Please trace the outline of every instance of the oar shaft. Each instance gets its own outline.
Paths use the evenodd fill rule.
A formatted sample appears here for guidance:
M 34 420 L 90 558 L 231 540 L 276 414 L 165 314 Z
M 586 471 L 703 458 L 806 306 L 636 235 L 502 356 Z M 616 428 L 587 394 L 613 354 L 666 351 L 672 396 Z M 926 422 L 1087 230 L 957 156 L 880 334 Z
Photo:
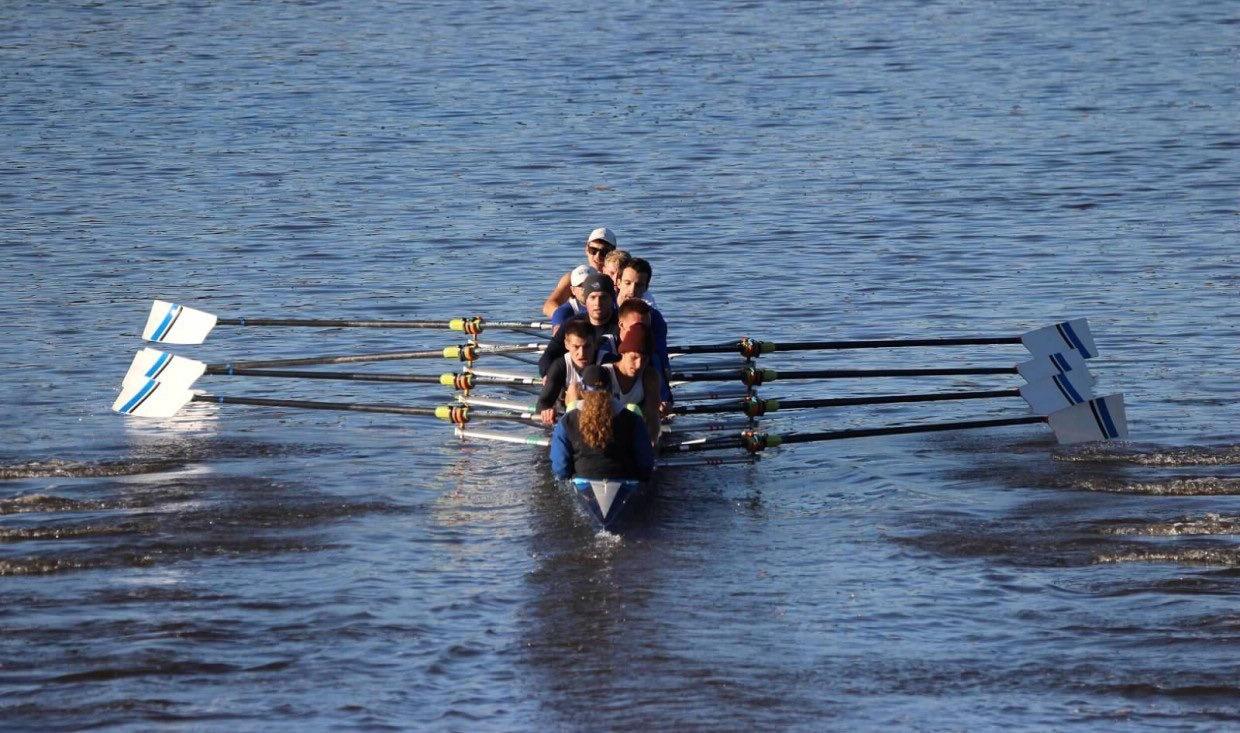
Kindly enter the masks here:
M 868 369 L 833 369 L 786 371 L 746 369 L 727 371 L 687 372 L 672 372 L 670 381 L 700 382 L 719 381 L 741 381 L 755 384 L 777 380 L 865 378 L 883 377 L 992 375 L 1017 373 L 1017 367 L 1003 367 L 914 368 Z
M 317 327 L 362 328 L 419 329 L 447 329 L 460 331 L 467 330 L 466 326 L 471 325 L 478 331 L 485 329 L 522 329 L 543 330 L 551 328 L 551 323 L 534 321 L 492 321 L 484 319 L 464 318 L 445 320 L 397 320 L 258 318 L 240 317 L 242 318 L 220 318 L 215 322 L 219 325 L 226 325 L 248 327 Z
M 475 355 L 537 352 L 544 348 L 542 344 L 487 345 L 467 345 L 443 349 L 376 353 L 352 355 L 333 355 L 267 360 L 243 361 L 207 365 L 209 370 L 219 370 L 212 373 L 223 373 L 230 369 L 258 369 L 320 365 L 360 363 L 431 358 L 459 358 L 463 360 L 466 350 L 472 349 Z
M 739 400 L 698 405 L 679 405 L 672 410 L 677 414 L 702 414 L 736 412 L 758 415 L 778 410 L 887 404 L 987 399 L 1021 396 L 1017 388 L 1000 390 L 884 395 L 852 397 L 791 400 Z
M 517 414 L 500 411 L 483 411 L 461 406 L 446 406 L 428 407 L 387 404 L 331 402 L 251 397 L 237 397 L 203 394 L 196 394 L 189 400 L 194 402 L 334 411 L 343 411 L 432 417 L 453 422 L 453 415 L 458 415 L 461 423 L 484 420 L 503 420 L 529 423 L 536 418 L 531 414 Z
M 449 329 L 451 321 L 446 320 L 369 320 L 331 319 L 248 318 L 219 318 L 216 324 L 223 325 L 264 327 L 271 326 L 294 327 L 336 327 L 359 328 L 395 328 L 418 329 Z
M 275 370 L 221 367 L 216 365 L 208 368 L 204 373 L 212 375 L 245 376 L 252 377 L 310 379 L 349 381 L 413 383 L 441 384 L 441 375 L 415 375 L 381 374 L 321 371 L 291 370 Z
M 957 346 L 982 345 L 1017 344 L 1022 343 L 1019 336 L 1012 337 L 973 337 L 951 338 L 895 339 L 835 341 L 775 342 L 772 345 L 774 351 L 835 350 L 883 348 Z
M 208 403 L 323 410 L 394 414 L 417 416 L 436 416 L 436 407 L 405 406 L 388 404 L 347 403 L 265 398 L 234 397 L 211 395 L 194 395 L 191 401 Z
M 741 340 L 716 344 L 690 345 L 669 347 L 670 352 L 685 354 L 740 353 L 747 356 L 776 352 L 822 350 L 874 349 L 883 348 L 930 347 L 1015 344 L 1021 344 L 1021 336 L 1005 336 L 1001 337 L 959 337 L 891 339 L 847 340 L 784 342 Z
M 963 421 L 929 424 L 841 430 L 818 432 L 792 433 L 781 436 L 779 441 L 783 444 L 817 442 L 864 437 L 924 433 L 1042 423 L 1046 422 L 1046 418 L 1038 416 L 1025 416 L 1021 417 Z

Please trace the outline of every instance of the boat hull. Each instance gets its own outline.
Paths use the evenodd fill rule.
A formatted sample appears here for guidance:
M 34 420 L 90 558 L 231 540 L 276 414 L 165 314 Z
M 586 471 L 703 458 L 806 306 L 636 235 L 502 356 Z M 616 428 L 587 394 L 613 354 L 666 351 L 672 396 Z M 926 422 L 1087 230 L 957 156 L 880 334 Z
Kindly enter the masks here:
M 567 490 L 571 492 L 579 509 L 599 528 L 609 530 L 619 527 L 638 505 L 644 503 L 652 491 L 650 483 L 633 479 L 591 479 L 580 477 L 575 478 L 562 482 Z

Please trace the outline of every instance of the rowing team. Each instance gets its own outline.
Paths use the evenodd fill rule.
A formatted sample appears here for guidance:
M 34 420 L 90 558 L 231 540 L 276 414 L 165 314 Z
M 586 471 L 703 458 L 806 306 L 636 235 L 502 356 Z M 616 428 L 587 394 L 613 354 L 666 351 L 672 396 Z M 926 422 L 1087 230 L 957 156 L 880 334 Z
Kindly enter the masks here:
M 670 369 L 667 342 L 667 323 L 648 293 L 652 272 L 650 262 L 617 249 L 616 235 L 606 227 L 593 230 L 586 241 L 587 262 L 562 277 L 542 307 L 544 314 L 552 317 L 553 337 L 540 358 L 539 370 L 544 382 L 537 406 L 544 425 L 555 425 L 551 443 L 552 471 L 559 479 L 580 476 L 597 479 L 648 478 L 653 468 L 661 417 L 669 413 L 673 400 L 668 380 Z

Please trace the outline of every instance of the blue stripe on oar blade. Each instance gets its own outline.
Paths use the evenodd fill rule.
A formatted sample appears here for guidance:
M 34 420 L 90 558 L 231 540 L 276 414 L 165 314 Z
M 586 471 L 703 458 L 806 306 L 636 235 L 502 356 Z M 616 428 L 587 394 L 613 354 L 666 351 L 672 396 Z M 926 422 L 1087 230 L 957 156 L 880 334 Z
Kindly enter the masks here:
M 159 383 L 153 380 L 148 380 L 138 392 L 138 393 L 122 406 L 118 411 L 124 414 L 130 414 L 143 402 L 152 394 L 154 390 L 158 387 Z
M 1070 322 L 1066 321 L 1056 325 L 1062 337 L 1071 345 L 1071 347 L 1079 352 L 1088 359 L 1095 355 L 1090 353 L 1072 327 Z
M 1052 363 L 1062 374 L 1072 370 L 1071 366 L 1066 359 L 1061 353 L 1056 353 L 1049 356 Z
M 164 339 L 180 312 L 182 306 L 175 304 L 171 304 L 169 309 L 153 333 L 151 340 L 158 342 Z
M 1068 379 L 1060 375 L 1057 375 L 1052 378 L 1069 403 L 1073 405 L 1083 403 L 1085 399 Z
M 172 355 L 168 353 L 162 353 L 159 358 L 145 374 L 146 377 L 151 378 L 157 377 L 164 367 L 170 362 Z
M 1098 399 L 1094 400 L 1090 403 L 1096 406 L 1095 414 L 1100 418 L 1100 422 L 1105 425 L 1104 433 L 1111 439 L 1117 438 L 1119 434 L 1118 430 L 1103 397 Z

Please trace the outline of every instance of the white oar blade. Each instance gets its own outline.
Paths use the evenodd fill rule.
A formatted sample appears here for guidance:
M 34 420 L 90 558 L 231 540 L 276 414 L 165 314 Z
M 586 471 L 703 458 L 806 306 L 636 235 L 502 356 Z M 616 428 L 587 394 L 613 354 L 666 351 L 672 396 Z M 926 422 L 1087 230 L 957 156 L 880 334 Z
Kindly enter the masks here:
M 1058 411 L 1047 416 L 1048 422 L 1060 444 L 1066 444 L 1128 438 L 1128 432 L 1122 393 L 1093 399 Z
M 1068 351 L 1039 355 L 1028 361 L 1016 365 L 1019 373 L 1026 381 L 1031 383 L 1043 380 L 1059 374 L 1070 374 L 1076 384 L 1083 383 L 1093 384 L 1094 378 L 1088 371 L 1087 363 L 1080 353 L 1072 350 Z
M 1050 354 L 1072 350 L 1078 352 L 1083 358 L 1088 359 L 1097 356 L 1098 352 L 1086 319 L 1082 318 L 1063 322 L 1026 333 L 1020 339 L 1030 352 L 1036 355 Z
M 142 335 L 144 340 L 161 343 L 180 344 L 201 344 L 216 324 L 217 317 L 213 314 L 164 301 L 155 300 Z
M 1083 403 L 1093 397 L 1090 385 L 1078 382 L 1074 377 L 1080 372 L 1075 372 L 1068 374 L 1059 374 L 1023 386 L 1019 389 L 1022 398 L 1027 402 L 1034 413 L 1038 415 L 1048 415 L 1064 408 Z
M 140 417 L 163 418 L 173 416 L 186 404 L 192 400 L 193 392 L 181 386 L 148 379 L 128 381 L 124 383 L 121 393 L 115 402 L 112 409 L 118 413 Z
M 187 388 L 195 382 L 204 372 L 207 366 L 202 362 L 177 356 L 151 348 L 144 348 L 136 354 L 125 378 L 126 383 L 150 379 Z

